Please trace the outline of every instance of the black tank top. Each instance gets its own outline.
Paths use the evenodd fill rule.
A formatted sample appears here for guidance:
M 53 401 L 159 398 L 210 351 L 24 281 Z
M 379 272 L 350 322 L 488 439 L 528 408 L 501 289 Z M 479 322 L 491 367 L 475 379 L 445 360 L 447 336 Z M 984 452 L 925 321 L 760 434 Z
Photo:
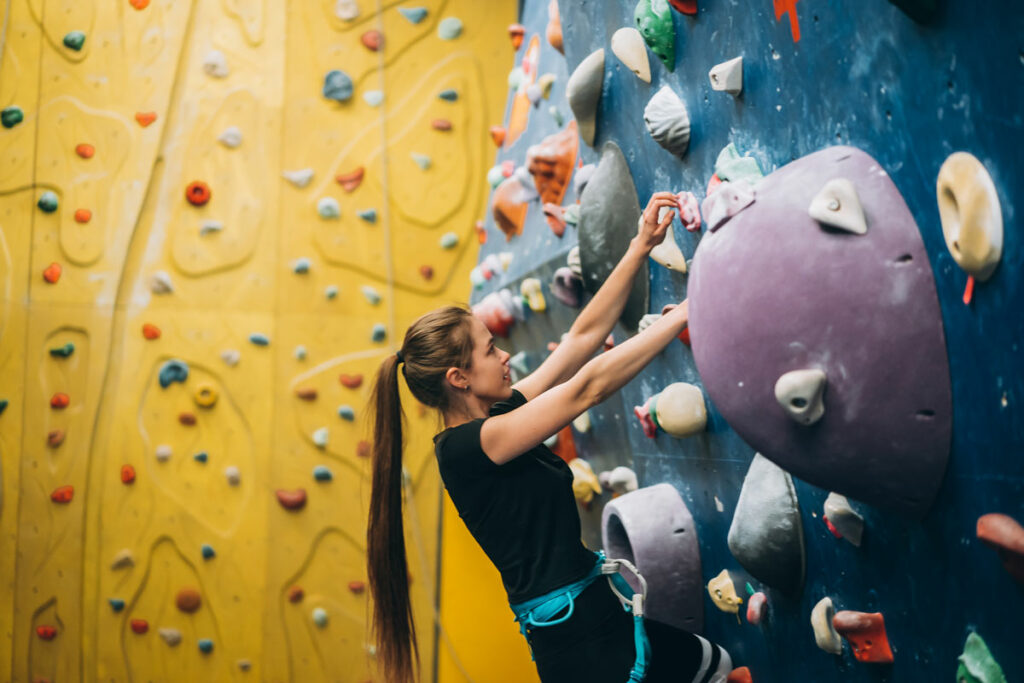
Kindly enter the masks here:
M 484 419 L 477 419 L 443 431 L 434 437 L 436 455 L 442 480 L 455 506 L 470 532 L 500 573 L 510 603 L 515 604 L 544 594 L 586 576 L 593 566 L 595 556 L 582 545 L 580 520 L 571 487 L 573 476 L 567 464 L 542 443 L 501 466 L 490 460 L 481 447 L 480 432 Z M 527 399 L 514 389 L 512 397 L 491 407 L 490 416 L 506 413 L 525 404 Z

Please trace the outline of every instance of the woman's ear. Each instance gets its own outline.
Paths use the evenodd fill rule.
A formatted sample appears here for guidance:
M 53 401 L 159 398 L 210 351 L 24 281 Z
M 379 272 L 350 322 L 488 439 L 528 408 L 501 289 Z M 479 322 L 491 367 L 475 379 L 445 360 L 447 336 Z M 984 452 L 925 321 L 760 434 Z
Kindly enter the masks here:
M 459 392 L 465 391 L 469 385 L 469 379 L 461 369 L 454 367 L 450 367 L 445 374 L 445 379 L 450 387 Z

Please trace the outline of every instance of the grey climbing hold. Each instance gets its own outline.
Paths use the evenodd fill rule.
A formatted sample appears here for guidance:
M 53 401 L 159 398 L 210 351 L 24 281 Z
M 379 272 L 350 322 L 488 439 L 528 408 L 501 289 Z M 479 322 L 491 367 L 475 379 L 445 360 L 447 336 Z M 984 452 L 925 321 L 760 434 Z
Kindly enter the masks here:
M 47 190 L 42 193 L 37 201 L 37 205 L 39 209 L 46 213 L 52 213 L 56 211 L 59 205 L 59 201 L 57 195 L 52 191 Z
M 322 91 L 323 96 L 328 99 L 334 100 L 340 102 L 344 102 L 352 98 L 354 89 L 354 85 L 350 76 L 342 70 L 331 70 L 325 76 Z
M 428 13 L 428 10 L 424 7 L 416 7 L 406 8 L 400 7 L 398 10 L 400 14 L 412 24 L 417 24 L 421 23 Z
M 788 594 L 798 593 L 804 581 L 805 563 L 805 549 L 802 525 L 795 489 L 790 475 L 760 454 L 756 454 L 746 475 L 727 538 L 728 546 L 733 555 L 747 571 L 759 580 Z
M 862 206 L 854 185 L 848 178 L 834 178 L 826 183 L 812 200 L 808 210 L 809 215 L 818 222 L 826 225 L 860 235 L 866 234 L 867 228 L 866 220 Z
M 226 349 L 221 352 L 220 357 L 228 366 L 233 367 L 237 365 L 240 360 L 240 351 L 233 349 Z
M 796 422 L 803 425 L 811 425 L 821 419 L 825 412 L 823 395 L 826 389 L 827 379 L 825 372 L 816 368 L 789 371 L 780 376 L 775 385 L 774 390 L 776 400 L 788 416 Z
M 858 548 L 861 544 L 864 524 L 863 517 L 853 510 L 846 497 L 831 491 L 824 504 L 824 514 L 826 518 L 841 536 Z
M 202 222 L 199 232 L 200 236 L 204 236 L 216 232 L 221 232 L 224 226 L 222 222 L 217 220 L 207 219 Z
M 233 465 L 225 468 L 224 473 L 227 482 L 232 486 L 237 486 L 241 480 L 240 471 L 238 467 Z
M 187 380 L 189 372 L 189 367 L 185 362 L 177 359 L 172 359 L 165 362 L 161 367 L 158 374 L 158 379 L 161 387 L 166 388 L 175 382 L 179 382 L 183 383 Z
M 161 444 L 156 447 L 154 454 L 158 462 L 166 462 L 173 456 L 173 450 L 171 446 L 167 444 Z
M 581 138 L 588 146 L 593 146 L 596 132 L 596 119 L 604 78 L 605 55 L 603 49 L 598 49 L 585 58 L 577 67 L 569 78 L 566 87 L 566 97 L 578 123 Z
M 220 133 L 217 139 L 226 147 L 233 149 L 238 147 L 241 145 L 243 138 L 242 131 L 236 126 L 230 126 Z
M 293 170 L 286 170 L 281 173 L 283 177 L 296 187 L 303 188 L 309 184 L 314 176 L 314 170 L 310 168 Z
M 743 57 L 741 56 L 716 65 L 709 72 L 709 79 L 712 89 L 718 91 L 723 91 L 735 96 L 739 94 L 742 90 L 743 78 Z
M 202 68 L 207 75 L 217 78 L 226 78 L 229 74 L 229 69 L 225 55 L 220 50 L 210 50 L 203 59 Z

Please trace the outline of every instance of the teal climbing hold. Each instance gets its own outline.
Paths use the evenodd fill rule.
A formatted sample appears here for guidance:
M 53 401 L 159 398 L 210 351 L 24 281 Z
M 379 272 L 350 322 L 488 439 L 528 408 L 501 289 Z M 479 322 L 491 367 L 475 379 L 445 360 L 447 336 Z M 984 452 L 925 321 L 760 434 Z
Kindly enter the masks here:
M 355 414 L 354 409 L 348 404 L 339 406 L 338 411 L 337 411 L 340 418 L 344 419 L 351 422 L 355 420 Z
M 747 156 L 741 157 L 734 144 L 730 142 L 719 154 L 716 160 L 714 170 L 720 180 L 734 182 L 744 180 L 754 185 L 764 175 L 754 157 Z
M 294 348 L 293 354 L 296 360 L 304 360 L 307 356 L 307 348 L 303 345 L 299 345 Z
M 450 101 L 456 101 L 458 98 L 458 92 L 454 89 L 446 89 L 438 92 L 438 97 L 443 100 Z
M 5 411 L 9 404 L 9 401 L 6 399 L 0 399 L 0 414 L 1 414 Z
M 331 70 L 325 75 L 322 93 L 325 98 L 334 100 L 340 102 L 344 102 L 348 100 L 352 97 L 354 89 L 354 85 L 350 76 L 342 70 Z
M 325 297 L 330 300 L 336 298 L 338 294 L 339 290 L 338 285 L 328 285 L 325 289 Z
M 187 380 L 189 372 L 188 366 L 184 361 L 173 359 L 166 362 L 162 365 L 158 376 L 159 382 L 162 388 L 166 388 L 175 382 L 179 382 L 183 383 Z
M 205 654 L 210 653 L 213 649 L 213 641 L 210 639 L 199 639 L 198 644 L 199 650 Z
M 68 48 L 76 51 L 80 51 L 84 44 L 86 37 L 84 32 L 75 30 L 68 33 L 63 37 L 63 44 Z
M 363 285 L 360 289 L 368 303 L 372 305 L 378 305 L 381 300 L 381 296 L 376 289 L 369 285 Z
M 310 271 L 311 263 L 309 258 L 303 257 L 296 260 L 293 264 L 293 272 L 297 274 L 306 274 Z
M 386 328 L 382 323 L 378 323 L 373 326 L 371 334 L 371 338 L 373 342 L 382 342 L 386 339 L 387 333 Z
M 357 211 L 357 215 L 362 219 L 367 222 L 372 223 L 376 223 L 377 219 L 377 210 L 370 208 L 372 209 L 368 209 Z
M 119 612 L 123 609 L 125 604 L 124 600 L 117 598 L 109 598 L 108 601 L 111 607 L 114 612 Z
M 203 544 L 201 547 L 201 554 L 204 559 L 209 559 L 214 558 L 216 554 L 213 547 L 208 544 Z
M 422 154 L 418 153 L 411 153 L 411 157 L 416 164 L 423 170 L 429 169 L 432 163 L 431 158 L 427 155 Z
M 251 333 L 248 340 L 253 344 L 259 346 L 268 346 L 270 343 L 269 337 L 262 333 Z
M 330 481 L 333 479 L 333 475 L 330 469 L 327 466 L 319 465 L 313 468 L 313 476 L 316 481 Z
M 71 341 L 61 346 L 49 349 L 50 356 L 66 358 L 71 356 L 75 350 L 75 346 Z
M 463 24 L 461 20 L 455 17 L 447 17 L 440 22 L 438 26 L 438 36 L 443 40 L 453 40 L 457 38 L 461 35 L 463 28 Z
M 17 106 L 13 105 L 4 108 L 0 113 L 0 124 L 2 124 L 4 128 L 11 128 L 21 123 L 24 119 L 24 114 L 22 109 Z
M 992 655 L 983 639 L 976 632 L 971 632 L 966 639 L 963 652 L 958 658 L 959 663 L 956 678 L 956 683 L 1008 683 L 1001 668 Z
M 57 195 L 53 192 L 48 190 L 43 192 L 37 202 L 37 206 L 45 213 L 52 213 L 56 211 L 59 205 L 59 201 Z
M 745 588 L 749 596 L 753 596 L 756 592 L 752 586 L 749 581 L 745 583 Z
M 427 9 L 423 7 L 413 7 L 409 8 L 398 8 L 399 13 L 406 19 L 413 24 L 417 24 L 421 23 L 428 13 Z
M 194 460 L 201 463 L 206 463 L 208 460 L 208 454 L 204 451 L 200 451 L 193 455 Z

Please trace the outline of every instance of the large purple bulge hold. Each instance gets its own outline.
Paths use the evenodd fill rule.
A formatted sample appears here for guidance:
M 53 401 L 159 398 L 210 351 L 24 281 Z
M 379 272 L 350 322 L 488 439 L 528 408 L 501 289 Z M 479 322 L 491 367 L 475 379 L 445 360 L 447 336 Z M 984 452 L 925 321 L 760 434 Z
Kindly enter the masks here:
M 941 315 L 929 261 L 915 221 L 894 183 L 875 160 L 856 148 L 834 147 L 800 158 L 759 181 L 755 201 L 699 242 L 689 281 L 690 331 L 695 362 L 711 400 L 735 431 L 755 449 L 792 474 L 818 486 L 881 507 L 923 518 L 941 483 L 949 453 L 951 434 L 951 387 Z M 866 217 L 865 235 L 824 226 L 808 214 L 809 205 L 826 183 L 839 177 L 851 181 Z M 809 425 L 792 419 L 776 397 L 776 382 L 787 372 L 808 369 L 825 371 L 824 414 Z

